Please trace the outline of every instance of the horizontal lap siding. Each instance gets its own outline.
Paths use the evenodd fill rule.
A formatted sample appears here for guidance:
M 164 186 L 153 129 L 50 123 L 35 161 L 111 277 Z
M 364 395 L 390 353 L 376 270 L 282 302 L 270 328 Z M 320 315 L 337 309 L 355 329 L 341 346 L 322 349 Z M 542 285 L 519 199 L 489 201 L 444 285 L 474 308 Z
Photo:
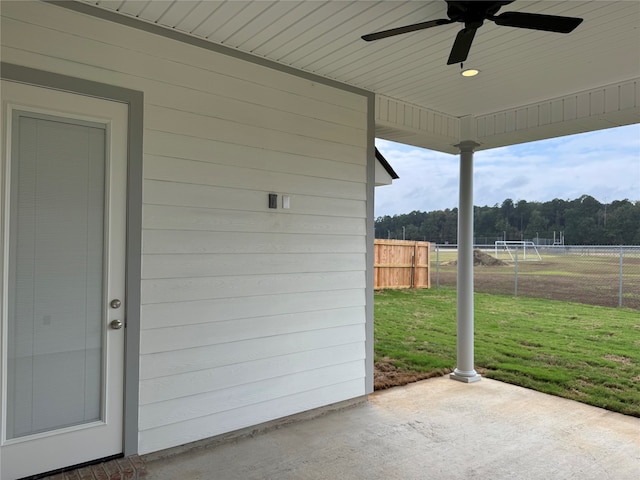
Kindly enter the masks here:
M 283 397 L 267 400 L 260 403 L 247 406 L 238 406 L 230 411 L 215 412 L 208 415 L 140 431 L 140 442 L 153 452 L 167 447 L 165 439 L 170 438 L 179 444 L 190 442 L 194 438 L 204 438 L 230 431 L 252 426 L 265 421 L 280 418 L 291 414 L 291 404 L 295 404 L 298 411 L 303 411 L 334 403 L 361 395 L 365 387 L 359 383 L 349 380 L 337 383 L 335 377 L 330 377 L 331 384 L 327 386 L 319 385 L 315 389 L 306 390 Z
M 143 258 L 141 327 L 139 451 L 144 454 L 365 394 L 365 303 L 367 98 L 267 68 L 45 4 L 2 6 L 2 60 L 138 90 L 145 93 L 143 216 Z M 279 194 L 278 210 L 268 209 L 267 193 Z M 290 195 L 291 209 L 282 209 L 281 195 Z

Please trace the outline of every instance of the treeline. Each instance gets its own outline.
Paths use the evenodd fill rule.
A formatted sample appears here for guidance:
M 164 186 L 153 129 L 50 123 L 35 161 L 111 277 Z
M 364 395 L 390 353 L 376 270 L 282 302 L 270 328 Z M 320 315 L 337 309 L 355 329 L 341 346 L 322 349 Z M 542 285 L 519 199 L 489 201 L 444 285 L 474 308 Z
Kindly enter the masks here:
M 474 235 L 477 243 L 492 243 L 496 240 L 530 240 L 540 244 L 548 244 L 554 241 L 572 245 L 640 245 L 640 201 L 618 200 L 604 204 L 589 195 L 584 195 L 574 200 L 555 199 L 547 202 L 529 202 L 522 200 L 515 202 L 511 199 L 504 200 L 501 205 L 474 207 Z M 384 238 L 431 241 L 437 243 L 457 243 L 457 208 L 428 212 L 413 211 L 407 214 L 378 217 L 375 222 L 375 238 Z

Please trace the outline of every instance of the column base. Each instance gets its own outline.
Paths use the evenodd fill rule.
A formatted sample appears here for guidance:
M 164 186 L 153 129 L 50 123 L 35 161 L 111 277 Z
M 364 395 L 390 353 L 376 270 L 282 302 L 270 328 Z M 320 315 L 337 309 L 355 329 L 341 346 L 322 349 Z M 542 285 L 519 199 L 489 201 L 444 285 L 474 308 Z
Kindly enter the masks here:
M 476 382 L 481 380 L 482 376 L 474 371 L 468 372 L 461 372 L 456 369 L 453 373 L 450 374 L 450 379 L 451 379 L 465 383 L 471 383 Z

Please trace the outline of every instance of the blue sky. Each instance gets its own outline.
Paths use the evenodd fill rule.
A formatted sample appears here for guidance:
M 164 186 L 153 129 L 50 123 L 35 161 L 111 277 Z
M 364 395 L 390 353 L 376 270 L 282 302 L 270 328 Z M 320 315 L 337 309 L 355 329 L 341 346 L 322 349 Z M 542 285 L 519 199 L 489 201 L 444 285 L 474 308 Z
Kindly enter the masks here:
M 625 199 L 640 201 L 640 124 L 627 126 L 478 152 L 474 153 L 474 205 L 481 206 L 499 204 L 506 199 L 544 202 L 556 198 L 572 200 L 584 194 L 590 195 L 603 203 Z M 402 214 L 416 210 L 431 211 L 458 207 L 458 156 L 441 153 L 377 139 L 375 144 L 401 178 L 389 186 L 376 187 L 375 216 Z

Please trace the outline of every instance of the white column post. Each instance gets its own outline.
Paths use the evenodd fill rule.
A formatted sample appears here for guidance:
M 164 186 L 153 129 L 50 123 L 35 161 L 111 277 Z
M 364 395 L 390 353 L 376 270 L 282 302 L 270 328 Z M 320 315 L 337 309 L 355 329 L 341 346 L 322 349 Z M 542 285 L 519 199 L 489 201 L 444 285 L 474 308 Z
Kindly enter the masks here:
M 482 377 L 474 370 L 474 303 L 473 254 L 473 158 L 474 148 L 480 145 L 473 141 L 463 141 L 457 146 L 460 150 L 460 174 L 458 220 L 458 250 L 457 273 L 457 366 L 449 378 L 468 383 L 479 381 Z

